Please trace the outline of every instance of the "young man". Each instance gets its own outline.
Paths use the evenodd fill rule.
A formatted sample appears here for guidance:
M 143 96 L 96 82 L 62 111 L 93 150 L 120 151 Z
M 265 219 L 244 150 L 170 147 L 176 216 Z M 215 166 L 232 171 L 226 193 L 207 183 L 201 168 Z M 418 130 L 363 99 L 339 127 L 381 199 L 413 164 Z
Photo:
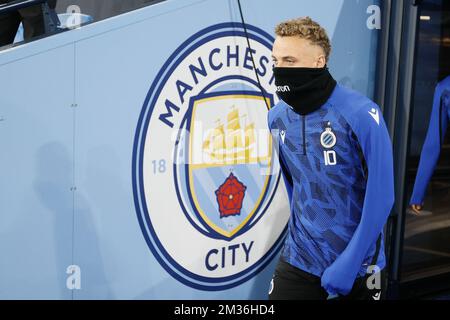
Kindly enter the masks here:
M 421 212 L 424 200 L 426 189 L 432 176 L 438 161 L 442 145 L 442 140 L 444 139 L 450 119 L 450 76 L 437 84 L 434 96 L 432 112 L 428 130 L 421 154 L 420 161 L 413 192 L 410 202 L 411 207 L 416 214 L 420 214 Z
M 383 227 L 394 203 L 393 161 L 391 141 L 380 110 L 376 104 L 360 94 L 336 84 L 326 67 L 331 51 L 330 41 L 324 29 L 307 17 L 281 23 L 276 28 L 276 38 L 273 49 L 274 75 L 280 102 L 269 111 L 268 121 L 274 140 L 278 141 L 280 162 L 290 201 L 291 213 L 286 241 L 272 282 L 270 299 L 323 299 L 341 297 L 356 299 L 379 299 L 381 294 L 379 273 L 385 266 Z

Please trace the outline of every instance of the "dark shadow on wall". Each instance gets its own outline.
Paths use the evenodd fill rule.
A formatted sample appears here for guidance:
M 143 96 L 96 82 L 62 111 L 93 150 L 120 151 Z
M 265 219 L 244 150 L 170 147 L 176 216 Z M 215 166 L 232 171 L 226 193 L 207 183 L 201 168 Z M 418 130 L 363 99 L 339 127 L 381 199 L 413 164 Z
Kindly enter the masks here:
M 44 145 L 39 149 L 36 155 L 36 170 L 37 174 L 33 182 L 33 188 L 43 204 L 49 211 L 53 213 L 53 230 L 55 242 L 55 260 L 57 264 L 56 268 L 57 272 L 55 276 L 59 285 L 61 296 L 66 296 L 68 291 L 66 287 L 66 269 L 72 262 L 67 259 L 72 255 L 67 253 L 67 249 L 72 250 L 73 246 L 71 236 L 66 234 L 68 229 L 73 227 L 72 221 L 73 215 L 73 200 L 70 188 L 72 184 L 72 161 L 68 150 L 66 146 L 59 142 L 52 142 Z
M 67 295 L 66 281 L 69 275 L 65 273 L 69 263 L 80 266 L 81 272 L 81 295 L 91 288 L 97 288 L 97 297 L 101 299 L 114 299 L 112 293 L 109 289 L 108 282 L 104 275 L 104 268 L 99 247 L 99 241 L 95 227 L 90 206 L 85 197 L 80 192 L 75 191 L 76 206 L 72 189 L 73 183 L 73 164 L 72 157 L 67 147 L 58 142 L 43 145 L 36 155 L 36 170 L 38 174 L 33 183 L 34 187 L 42 202 L 53 214 L 54 237 L 56 241 L 56 260 L 58 264 L 56 277 L 61 289 L 61 296 Z M 88 250 L 77 249 L 80 239 L 88 244 Z M 67 224 L 72 226 L 71 235 L 67 235 Z M 74 289 L 72 299 L 77 297 L 79 291 Z M 102 270 L 95 273 L 95 277 L 88 277 L 94 270 Z M 71 261 L 67 261 L 69 247 L 71 251 Z

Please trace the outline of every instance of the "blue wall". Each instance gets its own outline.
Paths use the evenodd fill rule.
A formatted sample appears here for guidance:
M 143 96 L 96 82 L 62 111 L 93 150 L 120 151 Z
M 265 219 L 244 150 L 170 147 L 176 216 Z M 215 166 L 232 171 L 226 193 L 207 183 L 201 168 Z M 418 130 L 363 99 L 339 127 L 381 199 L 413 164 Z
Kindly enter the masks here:
M 241 22 L 236 0 L 172 0 L 0 52 L 0 120 L 0 181 L 0 299 L 265 299 L 276 260 L 250 280 L 236 287 L 222 291 L 202 291 L 183 284 L 168 274 L 155 258 L 145 241 L 135 213 L 131 174 L 133 144 L 137 121 L 151 84 L 168 58 L 181 43 L 200 30 L 221 22 Z M 334 48 L 330 68 L 337 80 L 369 96 L 373 95 L 378 31 L 366 28 L 367 7 L 378 2 L 363 0 L 286 0 L 280 1 L 242 0 L 246 22 L 272 34 L 275 24 L 285 19 L 308 15 L 323 24 L 332 38 Z M 69 290 L 66 286 L 66 268 L 73 264 L 80 265 L 82 273 L 82 290 Z

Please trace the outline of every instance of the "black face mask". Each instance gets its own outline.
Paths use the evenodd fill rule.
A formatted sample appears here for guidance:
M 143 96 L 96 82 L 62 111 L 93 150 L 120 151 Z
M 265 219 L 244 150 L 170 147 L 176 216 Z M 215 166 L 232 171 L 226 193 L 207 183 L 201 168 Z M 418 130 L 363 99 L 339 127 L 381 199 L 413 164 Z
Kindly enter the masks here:
M 336 86 L 336 82 L 329 72 L 327 67 L 323 68 L 276 68 L 273 69 L 278 96 L 298 113 L 304 115 L 314 112 L 327 102 Z

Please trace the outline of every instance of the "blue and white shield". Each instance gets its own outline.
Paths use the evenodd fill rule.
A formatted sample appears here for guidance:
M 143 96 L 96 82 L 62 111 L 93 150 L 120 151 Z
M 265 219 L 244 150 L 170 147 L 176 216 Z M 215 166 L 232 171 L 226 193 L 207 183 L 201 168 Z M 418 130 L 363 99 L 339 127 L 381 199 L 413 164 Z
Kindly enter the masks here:
M 268 98 L 266 102 L 258 92 L 232 91 L 203 94 L 192 98 L 190 110 L 186 116 L 184 127 L 188 133 L 180 136 L 176 153 L 177 165 L 185 170 L 179 170 L 179 181 L 184 182 L 186 192 L 181 192 L 180 197 L 189 202 L 188 219 L 199 229 L 210 236 L 229 240 L 249 229 L 258 217 L 267 193 L 271 178 L 270 171 L 272 155 L 272 141 L 267 126 L 267 103 L 272 103 Z

